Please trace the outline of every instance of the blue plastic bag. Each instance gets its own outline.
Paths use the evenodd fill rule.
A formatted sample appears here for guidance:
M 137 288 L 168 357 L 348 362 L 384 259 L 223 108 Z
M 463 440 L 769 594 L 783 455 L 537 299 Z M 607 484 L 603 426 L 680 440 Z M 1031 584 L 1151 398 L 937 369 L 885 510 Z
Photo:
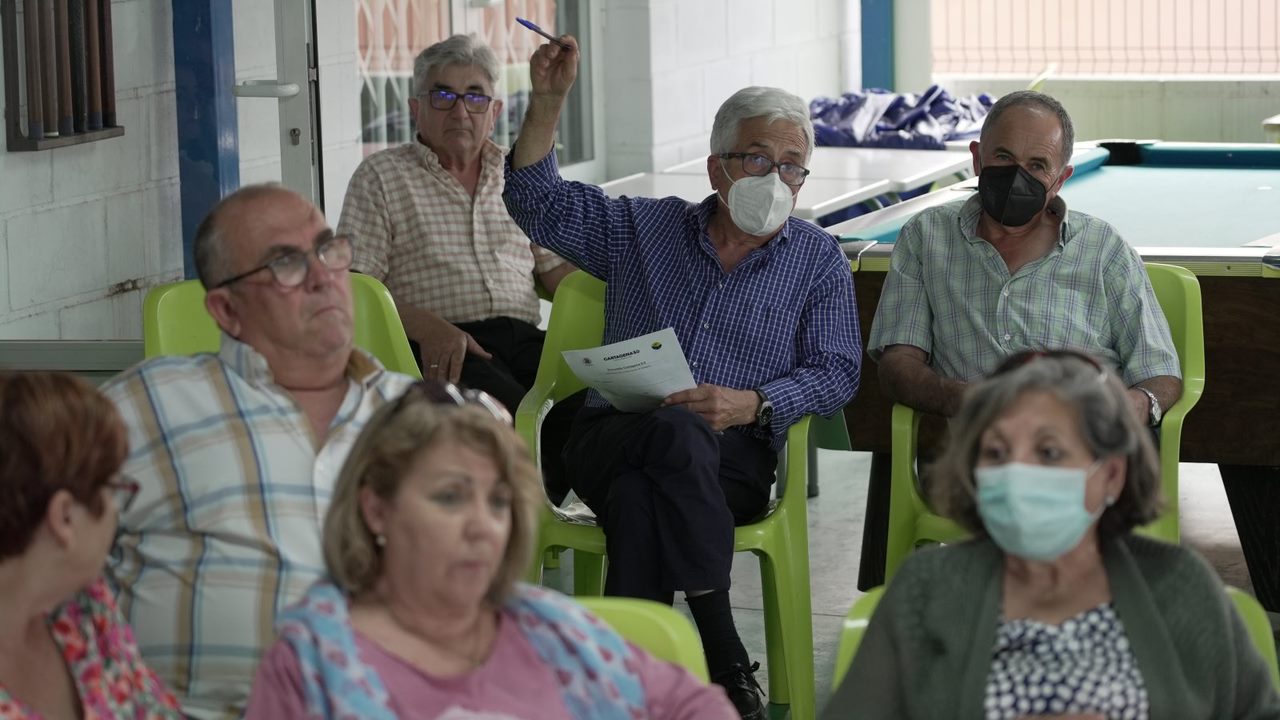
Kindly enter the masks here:
M 921 94 L 899 94 L 880 89 L 871 89 L 846 93 L 839 98 L 818 97 L 810 102 L 810 112 L 814 125 L 817 145 L 930 149 L 944 149 L 946 140 L 976 138 L 994 99 L 986 93 L 964 98 L 955 98 L 939 85 L 933 85 Z

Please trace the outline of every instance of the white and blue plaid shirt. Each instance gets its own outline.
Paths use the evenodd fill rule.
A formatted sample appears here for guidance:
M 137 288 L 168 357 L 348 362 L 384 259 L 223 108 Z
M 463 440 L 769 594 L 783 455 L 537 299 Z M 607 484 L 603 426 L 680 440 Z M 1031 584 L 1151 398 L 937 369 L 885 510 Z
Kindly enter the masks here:
M 119 603 L 147 663 L 179 697 L 187 714 L 199 718 L 238 717 L 244 706 L 260 655 L 273 642 L 275 615 L 326 574 L 320 535 L 337 476 L 360 431 L 377 408 L 403 393 L 413 378 L 387 371 L 363 350 L 354 350 L 348 365 L 348 392 L 325 437 L 317 442 L 307 417 L 288 392 L 275 384 L 265 358 L 247 345 L 223 335 L 220 353 L 150 359 L 124 373 L 102 388 L 118 409 L 129 432 L 130 453 L 121 471 L 138 481 L 141 490 L 128 513 L 122 515 L 108 574 L 120 592 Z
M 505 200 L 512 216 L 533 242 L 551 250 L 607 283 L 604 342 L 610 343 L 673 327 L 696 381 L 737 389 L 761 389 L 775 406 L 768 432 L 752 424 L 737 429 L 780 448 L 787 428 L 805 414 L 830 415 L 841 410 L 858 389 L 861 364 L 861 337 L 850 265 L 833 236 L 803 220 L 789 217 L 779 234 L 726 273 L 705 229 L 718 206 L 714 195 L 696 206 L 679 198 L 609 198 L 599 187 L 562 180 L 552 152 L 538 164 L 512 171 L 509 156 Z M 601 407 L 608 404 L 593 390 L 586 404 Z

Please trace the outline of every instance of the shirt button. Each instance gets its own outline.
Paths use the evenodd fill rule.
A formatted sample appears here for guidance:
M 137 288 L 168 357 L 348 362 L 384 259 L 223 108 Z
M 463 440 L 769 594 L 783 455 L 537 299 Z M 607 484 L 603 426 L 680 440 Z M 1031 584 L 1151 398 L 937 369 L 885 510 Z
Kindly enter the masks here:
M 695 367 L 694 368 L 698 367 L 699 363 L 695 361 L 691 363 L 691 367 Z
M 1003 290 L 1002 294 L 1005 298 L 1009 297 L 1010 293 L 1008 289 L 1004 289 L 1006 290 Z
M 704 328 L 702 329 L 709 329 L 710 325 L 709 326 L 709 322 L 704 322 L 702 327 Z
M 1003 336 L 1003 340 L 1008 341 L 1012 338 L 1010 334 L 1004 334 Z

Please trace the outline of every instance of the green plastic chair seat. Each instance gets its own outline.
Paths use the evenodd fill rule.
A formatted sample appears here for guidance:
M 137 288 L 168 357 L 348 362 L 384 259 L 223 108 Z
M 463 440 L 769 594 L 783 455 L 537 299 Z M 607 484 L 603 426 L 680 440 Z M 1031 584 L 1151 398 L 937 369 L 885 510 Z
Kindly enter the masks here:
M 1160 429 L 1160 460 L 1164 509 L 1158 519 L 1138 530 L 1149 536 L 1175 543 L 1180 539 L 1178 519 L 1178 471 L 1182 428 L 1186 416 L 1202 396 L 1205 380 L 1203 322 L 1200 287 L 1193 273 L 1183 267 L 1147 262 L 1146 267 L 1156 296 L 1170 326 L 1173 342 L 1178 353 L 1183 380 L 1183 395 L 1164 415 Z M 969 534 L 951 521 L 932 513 L 919 494 L 916 470 L 917 444 L 920 415 L 912 408 L 897 403 L 893 409 L 890 501 L 885 576 L 886 584 L 912 551 L 921 544 L 953 542 L 964 538 Z
M 610 597 L 584 597 L 577 599 L 582 605 L 605 621 L 624 638 L 655 657 L 683 667 L 704 683 L 709 681 L 707 666 L 699 635 L 694 626 L 684 615 L 669 606 L 643 599 Z
M 146 294 L 143 310 L 144 356 L 181 355 L 218 351 L 220 343 L 220 330 L 204 306 L 205 291 L 197 280 L 188 280 L 154 287 Z M 421 379 L 421 375 L 393 300 L 386 288 L 377 280 L 367 275 L 350 273 L 354 310 L 353 320 L 356 345 L 374 355 L 387 369 Z
M 769 514 L 757 522 L 735 529 L 735 552 L 753 552 L 759 558 L 763 592 L 770 698 L 772 703 L 789 706 L 794 720 L 810 720 L 815 717 L 813 646 L 807 528 L 806 484 L 809 462 L 810 417 L 805 417 L 789 429 L 787 445 L 778 467 L 787 479 L 781 498 L 771 502 Z M 564 362 L 561 351 L 599 346 L 603 339 L 605 283 L 579 270 L 566 277 L 557 288 L 537 377 L 516 413 L 516 428 L 541 463 L 540 427 L 552 405 L 585 387 Z M 539 584 L 548 548 L 574 549 L 575 596 L 588 596 L 602 593 L 605 549 L 604 534 L 587 512 L 570 513 L 545 503 L 527 579 Z

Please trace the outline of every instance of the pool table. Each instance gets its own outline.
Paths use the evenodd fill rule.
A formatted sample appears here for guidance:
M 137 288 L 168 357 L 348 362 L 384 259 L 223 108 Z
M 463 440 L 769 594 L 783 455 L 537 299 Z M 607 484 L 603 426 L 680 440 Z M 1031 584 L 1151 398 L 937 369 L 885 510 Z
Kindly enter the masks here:
M 1182 461 L 1218 463 L 1258 597 L 1269 610 L 1280 611 L 1280 145 L 1119 141 L 1078 148 L 1072 162 L 1077 168 L 1060 193 L 1070 208 L 1108 220 L 1147 261 L 1177 264 L 1192 270 L 1199 279 L 1203 299 L 1206 371 L 1205 391 L 1183 426 Z M 977 185 L 975 179 L 827 228 L 842 238 L 848 255 L 858 261 L 855 281 L 864 341 L 868 336 L 896 234 L 906 221 L 925 208 L 967 197 Z M 860 394 L 845 410 L 854 449 L 888 453 L 891 404 L 881 392 L 874 363 L 865 364 Z

